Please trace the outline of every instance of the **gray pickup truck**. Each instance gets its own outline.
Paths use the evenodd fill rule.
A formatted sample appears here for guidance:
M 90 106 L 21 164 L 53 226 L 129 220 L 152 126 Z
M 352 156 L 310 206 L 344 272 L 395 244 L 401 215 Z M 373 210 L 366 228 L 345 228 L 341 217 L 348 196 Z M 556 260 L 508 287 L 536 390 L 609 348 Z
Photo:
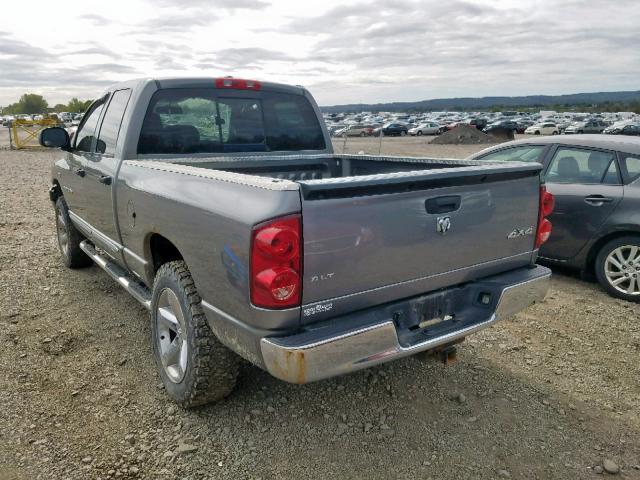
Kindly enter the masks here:
M 231 78 L 213 79 L 149 79 L 116 84 L 90 106 L 72 139 L 62 128 L 45 129 L 40 136 L 41 145 L 61 148 L 65 153 L 52 168 L 50 197 L 55 206 L 58 243 L 66 266 L 76 268 L 96 263 L 150 311 L 153 348 L 159 372 L 168 393 L 180 406 L 194 406 L 222 398 L 234 388 L 241 356 L 287 382 L 304 383 L 335 376 L 420 352 L 441 350 L 545 297 L 551 271 L 535 264 L 538 248 L 549 236 L 551 226 L 546 217 L 553 207 L 553 199 L 540 182 L 540 164 L 345 155 L 334 154 L 317 105 L 305 88 Z

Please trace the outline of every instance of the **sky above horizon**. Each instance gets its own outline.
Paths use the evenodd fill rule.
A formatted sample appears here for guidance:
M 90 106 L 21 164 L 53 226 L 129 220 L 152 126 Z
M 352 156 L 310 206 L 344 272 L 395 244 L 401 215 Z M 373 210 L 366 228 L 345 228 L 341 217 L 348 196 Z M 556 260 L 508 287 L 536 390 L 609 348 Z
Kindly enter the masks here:
M 640 89 L 640 0 L 473 0 L 451 0 L 340 2 L 333 0 L 273 1 L 269 0 L 127 0 L 91 0 L 56 2 L 37 0 L 27 3 L 7 2 L 0 17 L 0 106 L 15 102 L 24 93 L 41 93 L 51 105 L 74 98 L 94 98 L 113 82 L 142 77 L 192 76 L 215 77 L 226 75 L 307 86 L 320 105 L 413 101 L 436 98 L 573 93 Z

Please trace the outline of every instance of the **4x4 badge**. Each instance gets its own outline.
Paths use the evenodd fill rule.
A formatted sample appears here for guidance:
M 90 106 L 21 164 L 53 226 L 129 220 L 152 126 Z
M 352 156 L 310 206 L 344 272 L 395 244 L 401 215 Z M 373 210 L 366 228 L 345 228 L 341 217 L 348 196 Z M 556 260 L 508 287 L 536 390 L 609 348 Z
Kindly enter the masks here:
M 438 217 L 437 219 L 437 223 L 436 228 L 437 232 L 443 235 L 447 233 L 451 227 L 451 220 L 449 216 L 444 216 L 446 217 Z

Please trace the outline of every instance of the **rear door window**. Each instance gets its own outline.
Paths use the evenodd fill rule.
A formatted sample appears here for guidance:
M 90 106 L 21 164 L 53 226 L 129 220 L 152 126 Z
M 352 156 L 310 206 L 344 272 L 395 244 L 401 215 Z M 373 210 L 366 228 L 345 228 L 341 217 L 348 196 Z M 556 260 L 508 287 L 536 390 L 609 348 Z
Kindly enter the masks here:
M 571 147 L 562 147 L 557 149 L 546 173 L 546 181 L 554 183 L 597 184 L 603 183 L 608 184 L 620 184 L 620 180 L 613 152 L 586 149 Z
M 96 148 L 97 153 L 112 155 L 114 154 L 117 141 L 123 116 L 129 100 L 131 90 L 129 89 L 115 91 L 108 106 L 102 122 Z
M 252 93 L 251 98 L 243 98 L 240 93 L 236 97 L 226 96 L 232 92 L 225 92 L 222 96 L 217 89 L 168 89 L 160 90 L 154 94 L 145 117 L 138 145 L 138 154 L 211 153 L 310 150 L 322 150 L 326 148 L 322 131 L 314 110 L 306 98 L 298 95 L 268 92 Z

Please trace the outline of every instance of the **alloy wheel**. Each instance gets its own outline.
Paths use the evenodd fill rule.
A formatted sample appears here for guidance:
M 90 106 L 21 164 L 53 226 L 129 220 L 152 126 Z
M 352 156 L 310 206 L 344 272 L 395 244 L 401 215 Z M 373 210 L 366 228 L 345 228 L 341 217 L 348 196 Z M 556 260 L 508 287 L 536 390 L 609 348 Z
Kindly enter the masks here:
M 605 277 L 612 287 L 622 293 L 629 295 L 640 295 L 640 247 L 633 245 L 623 245 L 612 250 L 606 258 L 604 264 L 604 269 Z
M 185 326 L 185 321 L 180 302 L 176 294 L 170 288 L 164 288 L 159 296 L 156 311 L 156 322 L 155 326 L 162 365 L 167 376 L 173 383 L 179 383 L 184 378 L 187 366 L 188 354 L 188 348 L 187 334 Z

